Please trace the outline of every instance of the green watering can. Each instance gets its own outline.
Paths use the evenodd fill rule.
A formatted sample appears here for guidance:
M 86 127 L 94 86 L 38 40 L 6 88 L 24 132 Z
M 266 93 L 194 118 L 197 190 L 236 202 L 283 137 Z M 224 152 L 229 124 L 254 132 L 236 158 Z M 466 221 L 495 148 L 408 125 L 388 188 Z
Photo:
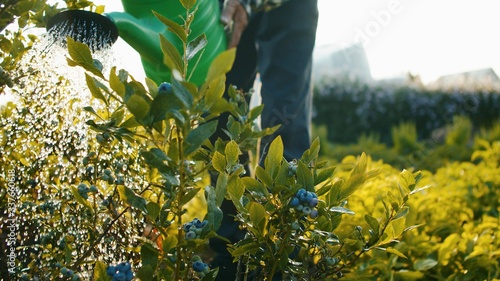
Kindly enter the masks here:
M 125 12 L 113 12 L 102 15 L 82 10 L 67 10 L 56 15 L 49 20 L 47 27 L 49 33 L 64 37 L 69 36 L 78 41 L 86 43 L 94 50 L 113 44 L 119 36 L 140 54 L 141 60 L 147 77 L 159 84 L 166 81 L 170 81 L 171 74 L 169 69 L 163 64 L 163 55 L 160 45 L 159 33 L 165 36 L 178 50 L 182 54 L 182 41 L 154 16 L 153 11 L 177 23 L 182 25 L 183 21 L 180 16 L 185 17 L 186 11 L 178 0 L 121 0 Z M 222 25 L 219 21 L 220 13 L 218 0 L 198 0 L 193 9 L 197 9 L 190 27 L 191 31 L 188 38 L 188 42 L 205 32 L 208 42 L 202 55 L 201 52 L 191 59 L 188 69 L 188 76 L 192 73 L 190 81 L 199 86 L 204 82 L 209 66 L 213 59 L 227 47 L 225 31 Z M 200 55 L 202 56 L 193 73 L 193 68 Z

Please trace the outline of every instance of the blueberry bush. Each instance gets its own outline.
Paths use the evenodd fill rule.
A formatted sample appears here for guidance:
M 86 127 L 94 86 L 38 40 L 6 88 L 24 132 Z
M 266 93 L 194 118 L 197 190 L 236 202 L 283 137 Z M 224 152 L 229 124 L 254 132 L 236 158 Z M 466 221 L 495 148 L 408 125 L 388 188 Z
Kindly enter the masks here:
M 226 88 L 225 74 L 231 69 L 236 50 L 227 50 L 215 58 L 202 85 L 187 82 L 190 59 L 206 45 L 206 37 L 191 38 L 188 33 L 196 1 L 180 0 L 186 9 L 182 26 L 159 17 L 184 43 L 179 51 L 165 37 L 160 37 L 165 64 L 172 72 L 172 80 L 157 84 L 147 78 L 142 84 L 123 69 L 107 65 L 84 44 L 68 38 L 65 61 L 82 80 L 55 74 L 47 53 L 18 61 L 22 71 L 9 76 L 14 78 L 1 85 L 2 95 L 7 86 L 17 99 L 1 107 L 0 152 L 1 268 L 2 280 L 212 280 L 223 271 L 209 266 L 215 257 L 208 248 L 209 239 L 225 239 L 216 233 L 222 221 L 222 200 L 231 200 L 237 210 L 236 219 L 246 231 L 245 238 L 227 247 L 235 260 L 243 266 L 237 280 L 340 280 L 446 280 L 446 275 L 461 280 L 495 280 L 498 276 L 498 237 L 493 234 L 498 222 L 498 194 L 497 190 L 498 144 L 486 142 L 474 153 L 473 162 L 450 164 L 435 173 L 396 169 L 363 153 L 345 157 L 336 167 L 321 159 L 319 138 L 299 159 L 285 160 L 282 140 L 278 137 L 271 144 L 262 166 L 251 167 L 251 175 L 245 172 L 245 166 L 254 163 L 240 162 L 240 155 L 249 152 L 257 156 L 256 144 L 259 139 L 274 132 L 277 128 L 259 129 L 255 122 L 265 105 L 250 108 L 246 101 L 251 93 L 244 93 L 231 86 Z M 67 2 L 68 7 L 101 10 L 87 1 Z M 228 138 L 215 140 L 211 137 L 218 126 L 222 126 Z M 229 112 L 228 124 L 218 124 L 218 116 Z M 456 178 L 456 184 L 445 194 L 433 190 L 449 188 Z M 34 5 L 28 11 L 41 11 L 41 6 Z M 465 181 L 460 176 L 465 173 L 470 177 Z M 42 67 L 34 69 L 36 59 Z M 444 219 L 459 214 L 454 220 Z

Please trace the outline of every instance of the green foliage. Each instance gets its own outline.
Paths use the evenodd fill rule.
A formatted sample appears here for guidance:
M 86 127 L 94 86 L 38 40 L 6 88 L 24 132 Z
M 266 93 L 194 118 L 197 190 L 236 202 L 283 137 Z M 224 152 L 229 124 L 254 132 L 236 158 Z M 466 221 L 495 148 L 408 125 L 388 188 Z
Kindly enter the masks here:
M 130 261 L 137 278 L 144 280 L 213 280 L 218 269 L 211 269 L 206 272 L 195 272 L 192 266 L 195 252 L 203 250 L 221 223 L 222 214 L 216 199 L 220 194 L 219 189 L 206 185 L 207 171 L 213 170 L 212 161 L 215 152 L 251 150 L 259 138 L 273 132 L 272 128 L 257 132 L 254 122 L 258 115 L 255 110 L 250 110 L 243 93 L 231 88 L 229 100 L 223 97 L 225 90 L 225 74 L 230 68 L 234 59 L 234 49 L 223 53 L 212 64 L 206 83 L 198 87 L 186 81 L 188 73 L 183 72 L 190 56 L 202 50 L 206 42 L 201 37 L 185 43 L 187 56 L 181 56 L 178 74 L 163 88 L 147 78 L 145 85 L 135 80 L 124 70 L 112 69 L 105 74 L 86 45 L 67 38 L 68 65 L 83 69 L 89 95 L 72 93 L 68 83 L 61 76 L 58 84 L 42 80 L 42 76 L 32 76 L 33 92 L 15 90 L 20 100 L 2 109 L 1 172 L 5 175 L 10 171 L 15 171 L 21 204 L 16 207 L 16 216 L 22 219 L 19 232 L 18 261 L 12 269 L 12 277 L 24 275 L 45 280 L 59 279 L 69 274 L 86 279 L 107 280 L 106 267 L 115 261 Z M 226 141 L 218 140 L 215 144 L 208 141 L 218 125 L 214 118 L 227 111 L 233 114 L 229 121 L 228 133 L 233 138 L 226 149 Z M 188 240 L 180 226 L 194 217 L 204 218 L 208 223 L 200 239 Z M 13 196 L 3 188 L 8 183 L 2 178 L 1 208 L 4 215 Z M 229 169 L 240 166 L 234 158 L 228 159 Z M 190 20 L 181 29 L 187 38 Z M 6 229 L 6 222 L 2 221 L 2 229 Z M 29 240 L 25 233 L 33 233 Z M 193 1 L 185 1 L 188 7 Z
M 354 155 L 365 152 L 375 159 L 379 159 L 400 169 L 412 167 L 417 170 L 424 170 L 435 171 L 439 168 L 451 162 L 458 161 L 465 161 L 469 160 L 474 150 L 480 147 L 481 140 L 484 139 L 491 142 L 500 140 L 497 133 L 498 121 L 490 130 L 483 126 L 478 130 L 472 130 L 470 119 L 458 116 L 453 118 L 454 121 L 433 138 L 421 141 L 416 138 L 417 133 L 413 123 L 405 123 L 393 128 L 393 140 L 394 146 L 388 146 L 382 143 L 376 135 L 361 136 L 356 143 L 350 144 L 326 143 L 326 149 L 322 149 L 322 156 L 328 159 L 342 159 L 349 155 Z M 326 129 L 323 127 L 316 131 L 325 143 L 326 140 Z
M 394 247 L 403 255 L 389 256 L 385 253 L 374 251 L 369 258 L 361 259 L 351 280 L 497 280 L 500 275 L 499 239 L 496 234 L 500 226 L 499 222 L 500 200 L 498 171 L 500 167 L 498 161 L 499 143 L 482 142 L 482 148 L 474 152 L 472 162 L 456 162 L 445 165 L 433 174 L 425 171 L 420 182 L 429 188 L 417 193 L 411 193 L 408 203 L 409 214 L 406 218 L 407 224 L 415 224 L 420 226 L 403 234 L 399 244 Z M 368 212 L 381 213 L 384 209 L 373 195 L 379 192 L 379 185 L 372 180 L 365 188 L 352 196 L 350 202 L 352 210 L 357 213 Z M 381 172 L 384 178 L 391 177 L 394 172 L 390 166 L 382 165 Z M 362 216 L 354 216 L 350 223 L 364 225 Z M 371 220 L 367 220 L 367 225 L 373 228 Z
M 35 28 L 44 28 L 51 17 L 66 8 L 73 9 L 88 9 L 97 11 L 102 8 L 93 4 L 91 1 L 83 0 L 66 0 L 64 6 L 59 8 L 57 4 L 51 4 L 44 0 L 8 0 L 2 2 L 0 9 L 0 68 L 4 74 L 9 79 L 0 78 L 0 94 L 2 94 L 5 86 L 11 87 L 15 84 L 18 84 L 25 75 L 36 75 L 33 73 L 21 73 L 18 71 L 20 61 L 27 52 L 31 49 L 38 37 L 29 31 Z
M 346 228 L 352 231 L 344 237 L 337 234 L 344 232 L 340 227 L 345 215 L 354 215 L 352 211 L 346 208 L 347 200 L 365 185 L 365 182 L 378 176 L 377 170 L 368 170 L 366 154 L 362 154 L 358 160 L 353 160 L 346 176 L 338 176 L 333 167 L 326 167 L 324 162 L 317 161 L 320 148 L 318 139 L 313 142 L 310 149 L 306 151 L 300 159 L 289 162 L 283 158 L 283 145 L 279 137 L 271 143 L 264 167 L 257 167 L 256 178 L 228 176 L 228 196 L 234 203 L 238 211 L 237 218 L 248 231 L 246 238 L 230 247 L 230 251 L 233 256 L 245 262 L 250 270 L 257 270 L 256 280 L 270 280 L 279 272 L 285 280 L 335 280 L 349 271 L 352 266 L 369 251 L 377 249 L 397 255 L 402 254 L 391 246 L 408 229 L 404 219 L 408 213 L 407 201 L 410 193 L 414 194 L 419 175 L 404 171 L 400 176 L 400 192 L 381 197 L 386 208 L 385 212 L 376 217 L 365 215 L 372 228 L 369 238 L 362 235 L 359 226 Z M 300 188 L 318 194 L 319 200 L 317 207 L 318 215 L 313 217 L 307 213 L 290 205 Z
M 174 73 L 172 80 L 158 85 L 147 78 L 143 85 L 122 69 L 112 68 L 105 72 L 86 45 L 68 39 L 67 64 L 84 71 L 87 94 L 76 93 L 64 77 L 45 81 L 41 75 L 30 76 L 23 88 L 12 87 L 19 101 L 0 108 L 0 209 L 2 213 L 2 247 L 13 246 L 17 260 L 12 273 L 2 272 L 1 279 L 80 280 L 111 280 L 106 269 L 117 262 L 130 262 L 136 280 L 214 280 L 220 269 L 206 266 L 212 257 L 207 249 L 208 238 L 219 238 L 216 233 L 222 222 L 221 202 L 231 199 L 238 212 L 235 217 L 248 232 L 244 239 L 228 246 L 231 253 L 257 280 L 270 280 L 279 275 L 288 280 L 492 280 L 499 279 L 499 185 L 500 143 L 477 139 L 471 144 L 470 123 L 458 117 L 449 128 L 443 151 L 430 151 L 426 143 L 418 142 L 413 124 L 406 123 L 394 129 L 396 148 L 388 150 L 406 165 L 399 154 L 429 155 L 437 158 L 475 147 L 469 162 L 440 161 L 436 173 L 397 169 L 366 155 L 364 149 L 387 154 L 379 135 L 365 132 L 356 151 L 332 167 L 320 159 L 320 142 L 317 138 L 299 159 L 285 160 L 283 143 L 279 137 L 272 142 L 262 166 L 255 167 L 253 175 L 246 175 L 240 155 L 249 151 L 253 152 L 258 139 L 274 132 L 277 128 L 256 129 L 255 122 L 264 107 L 249 108 L 245 94 L 232 87 L 225 89 L 225 74 L 230 70 L 235 54 L 233 49 L 224 52 L 214 60 L 204 83 L 198 87 L 189 82 L 187 63 L 207 45 L 204 35 L 188 41 L 190 19 L 181 26 L 159 17 L 184 43 L 183 54 L 174 49 L 162 38 L 162 52 L 173 55 L 164 62 Z M 16 239 L 9 239 L 8 215 L 18 219 Z M 217 126 L 222 126 L 230 140 L 210 140 Z M 65 1 L 69 8 L 96 7 L 85 1 Z M 216 118 L 227 111 L 230 115 L 227 124 L 218 124 Z M 1 266 L 6 269 L 7 251 L 2 251 Z M 196 1 L 182 0 L 188 11 Z M 209 173 L 216 179 L 215 186 L 208 184 Z M 338 149 L 324 144 L 330 152 Z
M 444 91 L 430 90 L 406 86 L 397 87 L 383 86 L 372 86 L 367 84 L 332 81 L 316 86 L 313 101 L 316 114 L 313 121 L 318 126 L 323 125 L 327 127 L 329 141 L 343 144 L 355 142 L 363 134 L 379 134 L 381 142 L 388 145 L 392 144 L 391 129 L 402 123 L 413 123 L 417 130 L 419 140 L 427 139 L 431 137 L 434 131 L 452 124 L 454 116 L 463 116 L 469 118 L 474 128 L 484 127 L 489 129 L 499 120 L 500 114 L 498 110 L 500 102 L 500 94 L 494 90 L 460 91 Z
M 398 126 L 392 128 L 392 133 L 393 147 L 396 153 L 405 155 L 410 153 L 414 151 L 420 151 L 424 148 L 418 141 L 416 126 L 412 123 L 403 123 Z

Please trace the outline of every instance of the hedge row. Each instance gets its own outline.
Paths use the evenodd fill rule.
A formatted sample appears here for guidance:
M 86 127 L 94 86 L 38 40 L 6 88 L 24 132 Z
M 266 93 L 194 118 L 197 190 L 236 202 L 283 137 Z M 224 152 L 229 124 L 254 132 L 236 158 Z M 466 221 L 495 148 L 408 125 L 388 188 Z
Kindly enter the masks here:
M 395 87 L 381 86 L 371 86 L 366 84 L 356 83 L 337 82 L 333 81 L 316 86 L 314 96 L 314 106 L 315 110 L 313 122 L 317 125 L 325 125 L 328 130 L 328 137 L 329 141 L 340 143 L 348 143 L 355 142 L 362 135 L 375 134 L 379 135 L 382 142 L 391 144 L 391 128 L 405 122 L 413 122 L 416 126 L 419 139 L 426 139 L 432 136 L 432 132 L 449 124 L 453 121 L 453 117 L 459 115 L 468 117 L 472 122 L 474 128 L 488 128 L 500 119 L 500 93 L 491 91 L 452 91 L 448 92 L 435 90 L 429 90 L 406 86 Z

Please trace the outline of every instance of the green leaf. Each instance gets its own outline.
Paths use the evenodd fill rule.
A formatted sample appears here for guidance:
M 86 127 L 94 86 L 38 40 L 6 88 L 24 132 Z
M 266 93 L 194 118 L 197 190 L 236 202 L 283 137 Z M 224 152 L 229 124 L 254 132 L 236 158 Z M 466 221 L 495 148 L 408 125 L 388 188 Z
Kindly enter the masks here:
M 449 262 L 453 254 L 458 246 L 458 243 L 460 243 L 461 239 L 460 235 L 456 233 L 452 233 L 454 234 L 449 235 L 441 244 L 438 251 L 438 262 L 444 266 L 448 265 Z
M 297 183 L 307 190 L 311 191 L 314 187 L 314 181 L 313 176 L 311 171 L 307 166 L 302 160 L 300 160 L 296 163 L 298 164 L 296 175 L 297 175 Z
M 415 270 L 421 271 L 425 271 L 430 269 L 438 265 L 438 261 L 437 261 L 433 259 L 418 259 L 414 261 L 413 266 Z
M 142 281 L 149 280 L 150 280 L 153 275 L 154 275 L 154 271 L 151 265 L 143 265 L 138 271 L 136 275 L 136 277 Z
M 149 93 L 151 97 L 155 98 L 158 93 L 158 85 L 151 79 L 146 77 L 145 79 L 145 83 Z
M 214 281 L 217 276 L 219 272 L 219 268 L 218 267 L 216 268 L 211 270 L 206 274 L 205 274 L 201 280 L 202 281 Z
M 225 89 L 225 85 L 226 77 L 224 76 L 219 76 L 219 78 L 210 81 L 203 85 L 201 90 L 204 94 L 205 98 L 205 110 L 209 110 L 221 99 L 222 99 Z
M 192 87 L 190 87 L 191 84 L 187 82 L 182 82 L 175 79 L 172 82 L 172 86 L 174 94 L 178 99 L 182 102 L 186 109 L 190 109 L 193 104 L 193 94 L 188 90 Z
M 235 48 L 231 48 L 219 54 L 212 62 L 209 68 L 207 76 L 205 80 L 206 82 L 211 81 L 215 79 L 219 76 L 223 75 L 230 71 L 234 62 L 236 50 Z
M 162 247 L 163 253 L 167 253 L 171 251 L 170 250 L 177 246 L 178 242 L 178 240 L 176 236 L 174 235 L 169 235 L 164 239 L 162 243 Z
M 400 219 L 396 219 L 391 222 L 391 225 L 393 229 L 393 238 L 397 238 L 400 237 L 403 233 L 406 227 L 406 222 L 405 218 L 398 218 Z
M 208 42 L 208 41 L 205 34 L 203 33 L 188 43 L 186 51 L 186 57 L 188 61 L 192 59 L 196 54 L 204 48 L 205 48 Z
M 365 182 L 366 178 L 364 174 L 358 174 L 360 173 L 354 174 L 354 173 L 350 175 L 350 176 L 344 183 L 342 186 L 340 193 L 340 200 L 342 200 L 346 199 L 362 186 L 361 185 Z
M 143 243 L 140 251 L 141 253 L 141 260 L 143 267 L 145 266 L 149 266 L 152 268 L 156 268 L 158 261 L 158 257 L 159 253 L 157 249 L 156 249 L 151 245 L 147 243 Z
M 314 181 L 314 185 L 316 185 L 332 177 L 336 169 L 336 167 L 330 167 L 325 169 L 320 171 L 320 172 L 316 177 Z
M 134 128 L 140 125 L 137 121 L 135 117 L 133 116 L 126 120 L 121 124 L 120 125 L 121 128 Z
M 268 149 L 264 164 L 266 170 L 269 175 L 273 178 L 275 177 L 280 165 L 283 158 L 284 148 L 282 140 L 280 136 L 279 136 L 274 139 L 270 145 L 269 149 Z
M 229 180 L 227 188 L 227 192 L 229 196 L 234 203 L 236 205 L 240 204 L 240 201 L 245 191 L 245 185 L 244 187 L 243 182 L 239 177 L 235 176 L 237 177 L 231 177 Z
M 229 250 L 232 256 L 234 257 L 238 257 L 243 255 L 254 254 L 258 252 L 260 248 L 260 246 L 259 244 L 252 241 L 248 242 L 250 243 L 247 243 L 240 245 L 235 249 L 234 250 L 230 249 Z
M 255 194 L 255 193 L 261 196 L 268 197 L 269 195 L 268 189 L 260 182 L 257 180 L 251 177 L 245 177 L 241 178 L 243 184 L 247 190 L 251 193 Z
M 403 170 L 400 174 L 398 184 L 399 188 L 400 188 L 404 190 L 404 195 L 407 194 L 413 190 L 414 190 L 416 183 L 415 179 L 413 175 L 410 171 L 406 170 Z
M 156 203 L 151 201 L 149 202 L 148 202 L 146 206 L 147 214 L 154 222 L 158 217 L 160 213 L 160 205 Z
M 73 44 L 68 41 L 70 47 L 68 47 L 70 51 L 69 50 L 70 55 L 73 59 L 67 57 L 67 62 L 70 67 L 79 66 L 99 77 L 105 79 L 101 71 L 95 65 L 87 45 L 83 43 L 77 42 L 72 39 L 68 37 L 68 40 L 73 40 Z
M 153 10 L 154 15 L 164 24 L 168 27 L 170 31 L 180 38 L 183 43 L 187 43 L 187 37 L 183 27 L 175 22 L 160 14 L 154 11 Z
M 402 258 L 408 259 L 404 254 L 394 248 L 390 247 L 386 248 L 386 250 L 387 252 L 395 255 Z
M 432 186 L 430 185 L 426 185 L 426 186 L 412 190 L 410 193 L 410 195 L 412 195 L 424 190 L 429 188 Z
M 149 110 L 150 106 L 145 99 L 141 96 L 137 94 L 134 94 L 128 98 L 125 102 L 126 105 L 129 110 L 136 118 L 137 119 L 141 119 L 146 116 Z
M 403 206 L 403 207 L 399 209 L 394 217 L 394 220 L 401 218 L 407 215 L 409 211 L 409 207 L 407 206 Z
M 215 190 L 212 186 L 207 186 L 205 189 L 205 196 L 207 203 L 207 219 L 212 230 L 217 231 L 220 226 L 222 222 L 223 215 L 222 211 L 217 204 L 217 202 Z
M 107 274 L 106 269 L 107 269 L 107 265 L 103 263 L 104 262 L 98 260 L 95 264 L 94 269 L 93 279 L 96 281 L 111 281 L 111 277 Z
M 317 196 L 320 197 L 325 194 L 331 190 L 332 184 L 326 184 L 324 185 L 320 188 L 317 190 L 316 191 Z
M 147 164 L 161 171 L 165 170 L 163 169 L 168 169 L 168 167 L 167 163 L 171 160 L 161 149 L 157 148 L 153 148 L 148 151 L 141 151 L 141 155 L 145 160 Z
M 223 201 L 226 196 L 227 191 L 228 179 L 228 174 L 224 172 L 222 173 L 220 173 L 217 179 L 216 186 L 216 200 L 217 206 L 221 206 L 221 205 Z
M 91 52 L 88 46 L 84 43 L 79 42 L 68 36 L 67 39 L 66 37 L 67 41 L 68 52 L 70 56 L 75 62 L 80 63 L 85 63 L 93 65 L 93 60 Z
M 232 166 L 238 163 L 239 159 L 239 154 L 240 156 L 241 152 L 239 148 L 237 143 L 235 141 L 231 140 L 226 146 L 225 148 L 225 152 L 227 163 L 228 165 Z
M 185 194 L 184 193 L 180 202 L 181 205 L 183 205 L 187 203 L 193 199 L 198 193 L 200 190 L 200 188 L 190 188 Z
M 248 115 L 248 121 L 253 121 L 258 118 L 261 114 L 264 108 L 264 105 L 262 104 L 251 109 Z
M 270 188 L 274 187 L 273 186 L 273 181 L 271 177 L 267 172 L 267 171 L 260 166 L 257 166 L 255 172 L 256 177 L 266 186 Z
M 215 131 L 217 127 L 217 121 L 210 121 L 212 122 L 205 123 L 197 127 L 189 132 L 185 140 L 186 144 L 185 155 L 189 155 L 194 152 L 199 148 L 200 148 L 203 142 L 211 137 Z
M 329 210 L 330 212 L 344 214 L 354 215 L 356 213 L 354 212 L 353 211 L 343 207 L 331 207 Z
M 300 160 L 301 160 L 305 163 L 308 164 L 315 161 L 318 157 L 319 152 L 320 148 L 320 143 L 319 138 L 316 138 L 312 143 L 310 148 L 309 149 L 305 151 Z
M 264 206 L 256 202 L 249 202 L 247 206 L 248 214 L 249 212 L 249 217 L 255 229 L 259 231 L 260 236 L 264 236 L 265 234 L 265 228 L 267 223 L 266 216 L 266 212 Z
M 380 227 L 379 223 L 377 219 L 368 214 L 365 214 L 364 219 L 365 217 L 365 220 L 368 224 L 371 229 L 377 234 L 379 234 L 380 228 Z
M 163 61 L 164 63 L 171 71 L 175 70 L 179 71 L 183 76 L 184 74 L 183 72 L 184 70 L 182 66 L 183 65 L 181 56 L 177 48 L 162 35 L 160 33 L 160 46 L 164 55 Z
M 217 171 L 220 173 L 225 173 L 226 165 L 226 160 L 225 156 L 221 153 L 217 151 L 215 151 L 215 152 L 212 159 L 212 165 L 216 171 Z
M 97 85 L 95 78 L 92 77 L 86 73 L 85 74 L 86 82 L 89 89 L 93 97 L 103 101 L 107 106 L 108 104 L 108 103 L 106 99 L 102 93 L 100 88 Z
M 125 86 L 121 81 L 117 74 L 116 73 L 116 67 L 113 67 L 110 72 L 109 84 L 112 90 L 114 91 L 123 99 L 125 95 Z
M 176 97 L 170 94 L 166 93 L 159 93 L 154 99 L 151 105 L 150 109 L 148 113 L 148 118 L 146 118 L 149 122 L 150 126 L 151 125 L 155 123 L 166 119 L 167 117 L 167 112 L 171 110 L 172 108 L 171 107 L 176 103 L 171 100 L 176 99 Z
M 146 200 L 133 192 L 131 189 L 123 185 L 119 185 L 121 186 L 118 186 L 118 191 L 122 200 L 126 202 L 133 207 L 138 209 L 144 212 L 147 212 L 146 205 Z
M 183 7 L 187 10 L 191 10 L 194 6 L 196 4 L 196 0 L 180 0 L 181 3 Z

